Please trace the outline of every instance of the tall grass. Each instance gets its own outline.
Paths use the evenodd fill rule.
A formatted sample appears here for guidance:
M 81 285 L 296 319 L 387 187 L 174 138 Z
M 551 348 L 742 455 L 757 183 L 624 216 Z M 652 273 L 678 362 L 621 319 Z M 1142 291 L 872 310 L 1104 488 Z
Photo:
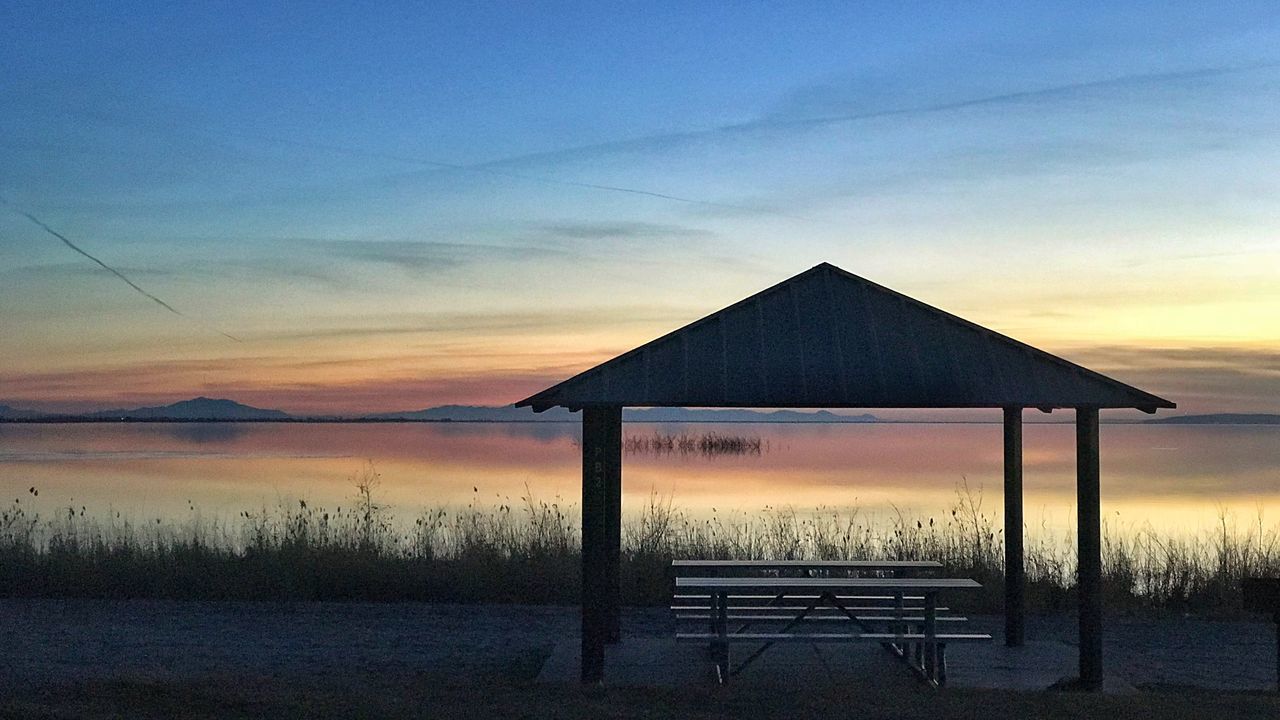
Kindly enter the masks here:
M 580 538 L 577 506 L 536 499 L 526 490 L 518 504 L 484 505 L 475 500 L 462 507 L 440 507 L 402 523 L 377 499 L 378 475 L 371 466 L 352 478 L 355 491 L 350 504 L 330 511 L 300 502 L 244 512 L 232 520 L 206 520 L 193 505 L 188 521 L 137 522 L 116 514 L 98 518 L 80 506 L 49 515 L 31 510 L 36 490 L 0 511 L 0 597 L 155 597 L 201 599 L 336 599 L 575 603 L 579 589 Z M 1003 584 L 1004 535 L 983 507 L 981 492 L 961 485 L 950 512 L 940 517 L 914 517 L 900 511 L 872 518 L 858 508 L 766 508 L 759 513 L 732 512 L 696 516 L 672 507 L 671 499 L 655 493 L 624 518 L 622 572 L 625 597 L 638 604 L 663 604 L 670 598 L 670 563 L 673 558 L 923 559 L 940 561 L 947 575 L 973 577 L 985 585 L 982 594 L 955 598 L 955 603 L 972 611 L 999 610 Z M 1110 607 L 1225 614 L 1239 612 L 1239 579 L 1249 575 L 1280 575 L 1280 527 L 1258 521 L 1242 527 L 1224 513 L 1215 531 L 1177 538 L 1148 528 L 1104 527 L 1103 553 L 1104 587 Z M 1073 609 L 1075 561 L 1072 539 L 1040 528 L 1028 534 L 1026 567 L 1030 607 L 1052 611 Z

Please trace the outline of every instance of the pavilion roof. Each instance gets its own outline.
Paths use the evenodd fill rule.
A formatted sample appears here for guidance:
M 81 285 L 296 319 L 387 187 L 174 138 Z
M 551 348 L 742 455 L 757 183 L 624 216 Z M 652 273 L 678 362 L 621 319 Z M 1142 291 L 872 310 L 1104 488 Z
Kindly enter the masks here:
M 823 262 L 785 281 L 581 373 L 517 403 L 539 412 L 559 405 L 574 411 L 586 406 L 875 408 L 1095 407 L 1100 408 L 1135 408 L 1148 412 L 1176 404 L 983 327 Z

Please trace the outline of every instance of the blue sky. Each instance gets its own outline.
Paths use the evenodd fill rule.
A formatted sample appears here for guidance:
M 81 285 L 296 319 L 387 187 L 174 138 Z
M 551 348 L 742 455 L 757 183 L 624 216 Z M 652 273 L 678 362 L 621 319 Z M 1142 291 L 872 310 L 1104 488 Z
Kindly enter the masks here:
M 1280 222 L 1280 12 L 1274 4 L 717 3 L 376 5 L 354 8 L 254 3 L 107 6 L 8 2 L 0 11 L 0 60 L 9 75 L 0 118 L 0 194 L 186 314 L 166 313 L 14 211 L 0 217 L 0 299 L 10 320 L 0 344 L 5 402 L 85 406 L 217 392 L 298 409 L 508 401 L 824 260 L 1200 409 L 1278 409 Z

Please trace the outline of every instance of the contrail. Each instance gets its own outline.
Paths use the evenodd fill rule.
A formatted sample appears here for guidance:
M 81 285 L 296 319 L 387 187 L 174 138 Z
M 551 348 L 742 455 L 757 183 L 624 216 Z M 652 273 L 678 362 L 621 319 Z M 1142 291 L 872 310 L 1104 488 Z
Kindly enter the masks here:
M 1250 65 L 1211 67 L 1159 73 L 1134 74 L 968 98 L 944 102 L 797 119 L 765 118 L 701 129 L 575 146 L 513 156 L 473 164 L 451 163 L 438 160 L 256 134 L 234 133 L 243 137 L 279 144 L 427 166 L 443 170 L 512 178 L 524 181 L 652 197 L 676 202 L 729 209 L 811 222 L 816 219 L 783 212 L 772 208 L 724 203 L 629 187 L 566 180 L 546 175 L 517 172 L 505 169 L 511 165 L 553 161 L 569 157 L 586 157 L 624 150 L 644 150 L 657 143 L 687 142 L 716 137 L 760 132 L 829 127 L 888 117 L 937 114 L 975 107 L 997 106 L 1065 95 L 1069 93 L 1212 77 L 1277 67 L 1277 63 L 1258 63 Z
M 628 150 L 643 151 L 656 144 L 666 144 L 756 132 L 780 131 L 847 124 L 886 117 L 937 114 L 974 107 L 995 106 L 1064 95 L 1074 92 L 1157 84 L 1166 82 L 1214 77 L 1277 68 L 1280 63 L 1257 63 L 1248 65 L 1213 67 L 1158 73 L 1134 74 L 975 97 L 938 103 L 913 105 L 852 113 L 793 119 L 770 117 L 694 130 L 660 134 L 567 147 L 507 157 L 464 167 L 472 171 L 491 170 L 518 163 L 553 162 L 567 158 L 577 158 Z
M 995 106 L 1052 97 L 1074 92 L 1210 77 L 1277 67 L 1277 63 L 1258 63 L 1249 65 L 1213 67 L 1158 73 L 1134 74 L 982 96 L 945 102 L 798 119 L 765 118 L 701 129 L 554 149 L 469 164 L 366 150 L 361 148 L 297 140 L 262 134 L 232 130 L 221 133 L 251 140 L 354 156 L 376 158 L 430 167 L 445 171 L 462 172 L 508 178 L 528 182 L 634 195 L 699 206 L 719 208 L 810 222 L 819 220 L 766 207 L 720 202 L 632 187 L 567 180 L 544 174 L 516 172 L 505 169 L 511 165 L 553 161 L 567 157 L 581 157 L 632 149 L 644 150 L 656 143 L 685 142 L 714 137 L 757 132 L 832 126 L 888 117 L 942 113 L 974 107 Z M 85 109 L 56 107 L 61 112 L 128 126 L 154 133 L 156 129 L 141 121 Z M 188 131 L 182 134 L 218 141 L 211 132 Z
M 813 219 L 765 207 L 735 204 L 671 194 L 631 187 L 567 180 L 546 175 L 521 173 L 502 170 L 494 166 L 508 163 L 508 158 L 476 164 L 451 163 L 438 160 L 364 150 L 358 148 L 296 140 L 266 135 L 232 132 L 242 137 L 278 144 L 342 154 L 390 160 L 410 164 L 422 165 L 439 169 L 507 178 L 529 182 L 636 195 L 687 204 L 733 210 L 755 214 L 770 215 L 794 220 L 809 221 Z
M 220 134 L 259 142 L 353 156 L 389 160 L 396 162 L 433 168 L 444 171 L 464 172 L 494 177 L 503 177 L 520 181 L 648 197 L 673 202 L 811 222 L 813 219 L 767 207 L 722 202 L 632 187 L 568 180 L 547 175 L 513 172 L 496 167 L 518 158 L 507 158 L 472 164 L 447 162 L 442 160 L 374 151 L 354 147 L 298 140 L 270 135 L 233 130 L 224 130 Z M 156 130 L 148 124 L 135 119 L 96 111 L 54 105 L 55 109 L 62 113 L 125 126 L 155 134 Z M 199 138 L 206 141 L 221 142 L 215 133 L 197 130 L 165 134 Z
M 185 314 L 168 303 L 140 286 L 121 272 L 86 251 L 33 215 L 15 206 L 1 195 L 0 202 L 15 212 L 23 216 L 59 240 L 75 252 L 83 256 L 114 275 L 137 292 L 172 313 L 183 318 L 196 323 L 225 337 L 236 342 L 242 342 L 242 340 L 232 335 Z
M 939 113 L 979 106 L 1006 104 L 1098 89 L 1119 88 L 1136 85 L 1205 78 L 1233 74 L 1245 71 L 1275 68 L 1276 63 L 1261 63 L 1253 65 L 1214 67 L 1159 73 L 1135 74 L 990 95 L 941 103 L 845 114 L 786 120 L 764 120 L 721 127 L 719 131 L 729 131 L 833 125 L 894 116 Z

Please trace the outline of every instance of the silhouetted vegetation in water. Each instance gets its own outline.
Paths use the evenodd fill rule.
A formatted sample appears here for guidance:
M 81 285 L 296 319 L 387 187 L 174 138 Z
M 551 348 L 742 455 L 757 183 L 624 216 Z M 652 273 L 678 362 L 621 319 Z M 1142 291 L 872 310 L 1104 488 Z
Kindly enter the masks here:
M 136 522 L 118 515 L 97 519 L 82 506 L 46 516 L 31 509 L 37 489 L 0 511 L 0 596 L 299 600 L 316 599 L 475 602 L 572 603 L 578 600 L 580 564 L 579 511 L 575 505 L 537 500 L 527 492 L 518 502 L 437 508 L 403 524 L 377 498 L 378 476 L 371 466 L 355 478 L 353 503 L 330 511 L 301 502 L 242 513 L 232 520 L 205 520 L 193 505 L 190 520 Z M 950 513 L 940 517 L 868 517 L 859 508 L 765 508 L 761 513 L 713 512 L 703 518 L 673 508 L 670 498 L 652 494 L 643 507 L 628 512 L 623 529 L 622 583 L 627 602 L 660 605 L 670 601 L 670 562 L 673 558 L 924 559 L 941 561 L 946 575 L 977 578 L 985 587 L 980 594 L 957 594 L 947 602 L 970 611 L 999 611 L 1003 592 L 1003 534 L 983 508 L 981 494 L 961 485 Z M 1224 515 L 1217 530 L 1182 539 L 1147 529 L 1104 528 L 1104 585 L 1108 607 L 1228 614 L 1240 611 L 1239 580 L 1243 575 L 1280 575 L 1280 526 L 1240 526 Z M 1047 611 L 1073 610 L 1075 561 L 1072 538 L 1055 536 L 1042 528 L 1027 539 L 1026 562 L 1029 607 Z
M 699 455 L 707 457 L 738 455 L 760 455 L 767 446 L 760 437 L 750 437 L 707 432 L 697 435 L 660 433 L 626 436 L 623 441 L 623 450 L 626 454 L 665 455 Z

